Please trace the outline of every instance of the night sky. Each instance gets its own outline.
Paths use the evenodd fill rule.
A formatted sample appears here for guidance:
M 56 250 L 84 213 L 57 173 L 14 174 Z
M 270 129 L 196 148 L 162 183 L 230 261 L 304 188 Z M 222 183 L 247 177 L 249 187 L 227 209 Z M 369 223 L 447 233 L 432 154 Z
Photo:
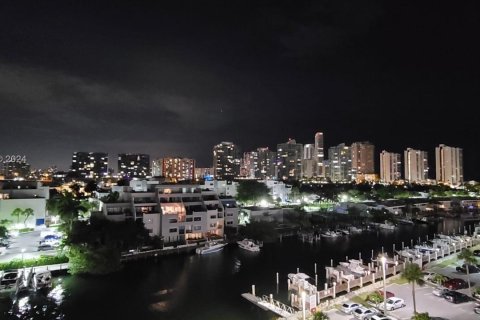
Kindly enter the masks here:
M 196 158 L 198 166 L 211 166 L 212 146 L 222 141 L 234 141 L 246 152 L 263 145 L 275 150 L 277 144 L 291 137 L 302 143 L 313 143 L 315 131 L 324 131 L 326 146 L 368 140 L 376 145 L 376 154 L 384 149 L 402 153 L 406 146 L 428 150 L 432 177 L 434 173 L 434 147 L 441 143 L 464 148 L 465 179 L 480 179 L 479 127 L 480 111 L 480 5 L 478 1 L 443 2 L 435 1 L 219 1 L 110 1 L 0 1 L 0 154 L 24 154 L 35 168 L 56 164 L 66 170 L 70 164 L 72 151 L 109 151 L 112 165 L 119 152 L 143 152 L 155 157 L 182 156 Z

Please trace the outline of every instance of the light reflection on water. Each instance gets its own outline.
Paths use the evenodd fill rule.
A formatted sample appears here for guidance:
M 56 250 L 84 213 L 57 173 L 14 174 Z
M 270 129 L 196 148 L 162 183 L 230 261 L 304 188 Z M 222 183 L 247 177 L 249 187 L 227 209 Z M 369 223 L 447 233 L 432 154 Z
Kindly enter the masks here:
M 273 297 L 286 303 L 289 297 L 287 289 L 286 275 L 300 268 L 301 272 L 313 275 L 314 263 L 318 265 L 319 283 L 323 284 L 325 280 L 325 266 L 342 261 L 348 256 L 369 259 L 373 249 L 376 256 L 383 245 L 390 253 L 394 244 L 399 248 L 403 242 L 407 245 L 434 233 L 458 231 L 459 221 L 445 221 L 436 225 L 403 226 L 394 231 L 380 231 L 347 236 L 339 239 L 322 239 L 317 243 L 311 244 L 302 242 L 293 238 L 284 239 L 282 243 L 265 244 L 261 252 L 253 255 L 233 245 L 227 246 L 223 252 L 206 256 L 191 255 L 187 256 L 172 256 L 154 260 L 129 264 L 119 273 L 105 277 L 76 277 L 68 276 L 60 279 L 56 278 L 56 283 L 50 291 L 20 296 L 16 302 L 0 300 L 0 320 L 23 319 L 41 320 L 46 319 L 72 320 L 81 319 L 115 319 L 176 320 L 180 319 L 203 320 L 227 319 L 232 320 L 249 319 L 262 320 L 271 319 L 272 315 L 263 311 L 242 299 L 239 294 L 251 290 L 251 285 L 255 283 L 258 294 L 276 293 Z M 280 275 L 280 283 L 276 284 L 276 272 Z

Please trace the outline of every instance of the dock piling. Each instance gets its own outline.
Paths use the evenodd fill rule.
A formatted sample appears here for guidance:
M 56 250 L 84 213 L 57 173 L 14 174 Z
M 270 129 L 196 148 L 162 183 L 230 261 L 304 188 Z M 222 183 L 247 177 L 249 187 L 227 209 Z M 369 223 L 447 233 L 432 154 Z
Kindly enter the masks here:
M 317 263 L 314 263 L 314 271 L 316 275 L 317 273 Z
M 255 296 L 255 285 L 252 285 L 252 295 Z

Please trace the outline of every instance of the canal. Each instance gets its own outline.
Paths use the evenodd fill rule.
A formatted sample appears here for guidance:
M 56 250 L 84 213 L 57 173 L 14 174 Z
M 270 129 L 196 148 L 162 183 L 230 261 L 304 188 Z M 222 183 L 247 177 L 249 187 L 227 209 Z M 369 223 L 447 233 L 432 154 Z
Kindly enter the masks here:
M 435 225 L 398 226 L 395 230 L 381 230 L 328 239 L 322 239 L 315 244 L 305 243 L 296 238 L 285 238 L 280 242 L 264 245 L 260 253 L 244 252 L 234 245 L 227 246 L 223 252 L 205 256 L 185 255 L 163 257 L 156 260 L 141 261 L 127 264 L 123 270 L 115 274 L 103 277 L 95 277 L 63 276 L 56 278 L 54 288 L 48 292 L 21 296 L 14 300 L 7 298 L 0 300 L 0 319 L 160 319 L 164 320 L 189 319 L 193 320 L 212 319 L 273 319 L 277 316 L 262 310 L 243 299 L 240 294 L 251 290 L 251 285 L 255 284 L 257 294 L 273 294 L 276 299 L 287 303 L 287 274 L 296 272 L 297 268 L 313 277 L 316 262 L 320 288 L 325 281 L 325 266 L 330 265 L 332 258 L 335 265 L 340 261 L 345 261 L 346 257 L 369 259 L 373 248 L 375 257 L 381 252 L 383 246 L 385 251 L 391 254 L 394 243 L 399 250 L 403 241 L 406 247 L 413 241 L 417 243 L 419 236 L 422 241 L 436 233 L 447 233 L 453 231 L 457 231 L 462 222 L 455 220 L 446 220 Z M 276 272 L 280 274 L 280 284 L 276 284 Z

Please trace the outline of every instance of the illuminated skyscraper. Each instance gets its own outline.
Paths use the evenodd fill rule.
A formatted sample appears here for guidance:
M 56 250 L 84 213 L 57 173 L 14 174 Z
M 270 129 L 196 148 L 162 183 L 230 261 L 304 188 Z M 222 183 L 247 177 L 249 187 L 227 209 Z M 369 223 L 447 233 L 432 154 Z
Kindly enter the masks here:
M 150 159 L 149 155 L 145 154 L 118 154 L 118 172 L 120 176 L 127 178 L 145 178 L 150 175 Z
M 108 154 L 100 152 L 74 152 L 72 158 L 71 171 L 78 174 L 79 177 L 86 179 L 94 179 L 101 178 L 107 175 L 108 171 Z
M 343 143 L 337 146 L 331 147 L 328 149 L 329 163 L 329 171 L 330 169 L 329 177 L 332 181 L 337 182 L 350 182 L 352 179 L 352 169 L 351 152 L 351 148 Z
M 375 148 L 373 144 L 369 142 L 356 142 L 351 145 L 352 169 L 353 179 L 361 179 L 362 181 L 366 174 L 374 174 L 374 152 Z
M 401 155 L 398 153 L 393 153 L 383 150 L 380 155 L 380 178 L 382 182 L 390 183 L 401 179 Z
M 307 178 L 311 178 L 316 175 L 317 160 L 315 156 L 315 151 L 314 144 L 305 144 L 304 146 L 302 164 L 302 176 Z
M 408 148 L 404 152 L 404 179 L 409 182 L 414 183 L 423 183 L 427 182 L 428 178 L 428 169 L 429 171 L 428 162 L 428 155 L 426 151 L 416 150 Z
M 277 160 L 278 180 L 286 180 L 290 179 L 297 180 L 301 178 L 302 172 L 302 163 L 303 145 L 298 143 L 293 139 L 289 139 L 288 142 L 277 145 Z
M 441 144 L 435 149 L 436 159 L 436 179 L 438 182 L 453 185 L 457 185 L 463 183 L 463 151 L 461 148 L 451 147 Z
M 172 181 L 177 181 L 194 180 L 195 176 L 195 161 L 194 159 L 175 157 L 170 157 L 168 158 L 163 158 L 155 160 L 151 163 L 153 168 L 152 173 L 155 176 L 162 176 Z
M 314 145 L 315 150 L 314 155 L 316 159 L 316 166 L 315 170 L 316 172 L 316 176 L 320 177 L 324 177 L 326 176 L 326 172 L 325 170 L 323 161 L 325 160 L 324 153 L 324 137 L 322 132 L 317 132 L 315 135 L 315 147 Z
M 240 164 L 241 160 L 239 147 L 231 142 L 222 142 L 219 144 L 214 146 L 213 151 L 213 164 L 215 179 L 220 180 L 232 180 L 240 174 Z

